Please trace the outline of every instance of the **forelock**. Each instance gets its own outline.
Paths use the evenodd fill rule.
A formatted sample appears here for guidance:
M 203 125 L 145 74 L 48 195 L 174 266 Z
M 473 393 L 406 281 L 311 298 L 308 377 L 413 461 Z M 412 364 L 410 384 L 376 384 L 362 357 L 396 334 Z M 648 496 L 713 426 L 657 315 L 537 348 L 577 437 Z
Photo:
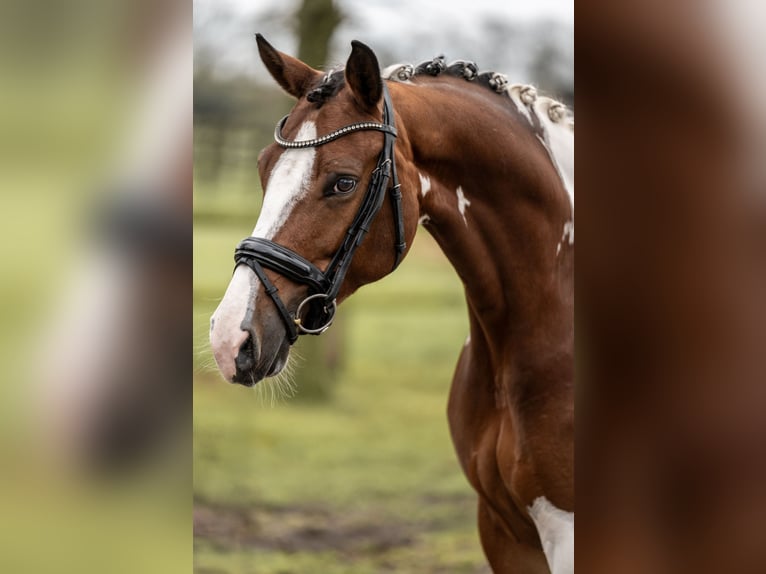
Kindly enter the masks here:
M 306 97 L 309 102 L 317 104 L 317 107 L 320 107 L 339 92 L 345 84 L 344 66 L 338 66 L 328 71 L 308 93 Z

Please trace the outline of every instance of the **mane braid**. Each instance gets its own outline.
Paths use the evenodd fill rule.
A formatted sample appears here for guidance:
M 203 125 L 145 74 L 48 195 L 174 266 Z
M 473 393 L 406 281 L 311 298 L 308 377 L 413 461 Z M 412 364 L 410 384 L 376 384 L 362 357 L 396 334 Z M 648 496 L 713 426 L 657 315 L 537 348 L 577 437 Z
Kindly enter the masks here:
M 437 57 L 430 61 L 423 62 L 415 68 L 415 75 L 424 74 L 432 76 L 437 76 L 447 69 L 445 58 L 443 55 Z
M 475 62 L 462 60 L 458 60 L 453 62 L 446 67 L 445 74 L 462 78 L 468 81 L 473 81 L 477 78 L 478 72 L 478 67 Z

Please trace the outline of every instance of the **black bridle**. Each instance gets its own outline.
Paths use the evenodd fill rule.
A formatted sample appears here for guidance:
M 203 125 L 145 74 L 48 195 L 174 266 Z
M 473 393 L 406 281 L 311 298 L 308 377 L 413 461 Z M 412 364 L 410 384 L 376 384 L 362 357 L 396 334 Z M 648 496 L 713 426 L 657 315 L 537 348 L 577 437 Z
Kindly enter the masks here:
M 243 263 L 252 269 L 273 301 L 285 325 L 288 339 L 291 346 L 301 334 L 319 335 L 331 325 L 337 308 L 336 299 L 355 252 L 361 244 L 384 200 L 386 193 L 390 188 L 396 236 L 394 270 L 398 265 L 406 248 L 401 203 L 401 194 L 394 158 L 394 146 L 397 133 L 394 123 L 394 113 L 389 91 L 383 83 L 383 123 L 363 122 L 348 125 L 316 139 L 299 141 L 287 141 L 282 136 L 282 130 L 287 120 L 287 115 L 276 125 L 275 138 L 278 145 L 288 149 L 319 147 L 355 131 L 381 131 L 384 136 L 384 144 L 361 205 L 340 246 L 324 272 L 302 256 L 286 247 L 264 238 L 249 237 L 241 241 L 235 251 L 235 267 Z M 294 317 L 287 309 L 276 288 L 264 272 L 264 266 L 298 283 L 307 285 L 309 295 L 298 305 Z

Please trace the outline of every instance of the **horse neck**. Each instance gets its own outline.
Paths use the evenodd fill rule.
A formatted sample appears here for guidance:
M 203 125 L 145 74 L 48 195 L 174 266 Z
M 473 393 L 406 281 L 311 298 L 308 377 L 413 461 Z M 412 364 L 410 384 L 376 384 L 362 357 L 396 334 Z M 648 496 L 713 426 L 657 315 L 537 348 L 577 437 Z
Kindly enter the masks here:
M 573 209 L 561 179 L 544 146 L 510 101 L 478 86 L 467 85 L 465 97 L 457 97 L 457 88 L 426 84 L 421 86 L 394 86 L 395 104 L 402 128 L 410 193 L 416 193 L 422 222 L 439 244 L 464 283 L 470 312 L 483 333 L 472 333 L 472 339 L 491 342 L 495 348 L 489 350 L 506 355 L 507 345 L 539 345 L 542 340 L 555 347 L 571 339 L 572 321 L 565 318 L 572 315 L 573 248 L 562 238 L 573 217 Z

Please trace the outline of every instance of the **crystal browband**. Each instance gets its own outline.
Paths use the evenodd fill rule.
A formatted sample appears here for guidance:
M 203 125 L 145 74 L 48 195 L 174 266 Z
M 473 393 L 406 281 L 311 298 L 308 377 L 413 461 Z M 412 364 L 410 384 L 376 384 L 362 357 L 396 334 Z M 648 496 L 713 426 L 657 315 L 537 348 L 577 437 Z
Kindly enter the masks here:
M 391 134 L 396 138 L 397 134 L 395 126 L 372 122 L 361 122 L 349 125 L 334 131 L 321 137 L 309 140 L 292 141 L 284 139 L 281 132 L 289 116 L 285 116 L 280 120 L 275 129 L 274 138 L 279 145 L 285 148 L 300 148 L 317 147 L 328 143 L 355 131 L 366 131 L 373 130 Z

